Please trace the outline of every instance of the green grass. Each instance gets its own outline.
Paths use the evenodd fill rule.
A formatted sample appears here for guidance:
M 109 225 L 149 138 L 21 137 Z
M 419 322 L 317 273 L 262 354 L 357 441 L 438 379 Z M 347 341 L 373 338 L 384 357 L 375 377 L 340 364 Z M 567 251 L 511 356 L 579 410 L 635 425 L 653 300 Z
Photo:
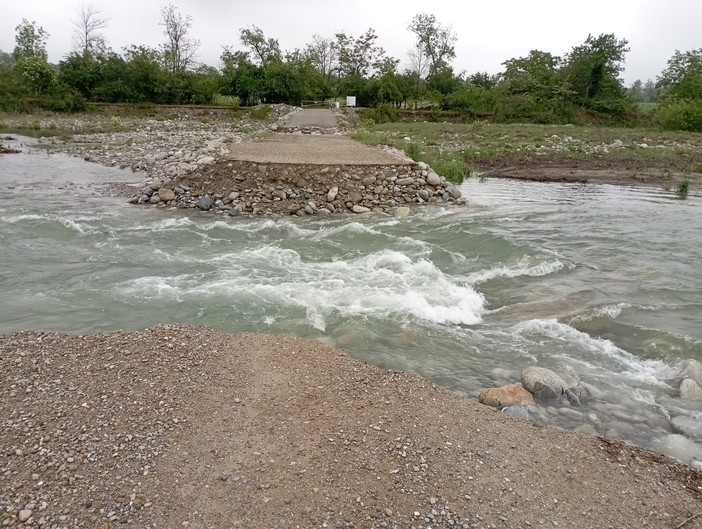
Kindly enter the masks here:
M 454 179 L 463 173 L 506 164 L 510 165 L 547 160 L 595 160 L 604 165 L 608 163 L 618 166 L 630 163 L 681 172 L 702 169 L 702 134 L 697 133 L 665 131 L 653 128 L 619 128 L 599 126 L 549 125 L 533 124 L 509 124 L 480 122 L 466 123 L 400 122 L 380 124 L 366 124 L 354 134 L 354 138 L 369 145 L 388 144 L 405 151 L 413 160 L 426 162 L 438 172 L 444 171 L 444 176 Z
M 687 197 L 689 191 L 689 187 L 690 185 L 688 180 L 686 179 L 682 179 L 679 183 L 678 185 L 677 192 L 680 197 L 683 198 Z

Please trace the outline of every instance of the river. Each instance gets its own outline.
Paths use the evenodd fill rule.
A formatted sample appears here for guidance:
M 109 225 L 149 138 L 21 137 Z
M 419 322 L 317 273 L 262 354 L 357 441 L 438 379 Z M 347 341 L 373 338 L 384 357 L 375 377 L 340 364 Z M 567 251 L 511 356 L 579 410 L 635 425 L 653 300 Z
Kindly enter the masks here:
M 145 327 L 166 322 L 192 323 L 234 332 L 287 333 L 324 340 L 360 359 L 391 369 L 412 371 L 474 399 L 482 388 L 518 381 L 522 369 L 532 364 L 547 367 L 591 391 L 595 401 L 575 410 L 540 405 L 536 420 L 557 426 L 624 440 L 673 455 L 688 463 L 702 459 L 702 440 L 674 435 L 669 420 L 679 415 L 702 424 L 702 403 L 677 398 L 683 361 L 702 357 L 702 198 L 691 195 L 685 200 L 660 189 L 576 184 L 538 183 L 470 178 L 460 188 L 469 201 L 468 207 L 424 207 L 403 220 L 384 216 L 268 219 L 226 218 L 212 214 L 136 207 L 100 196 L 95 184 L 115 180 L 142 180 L 142 176 L 43 151 L 31 146 L 24 154 L 0 155 L 0 332 L 28 329 L 55 330 L 83 333 Z

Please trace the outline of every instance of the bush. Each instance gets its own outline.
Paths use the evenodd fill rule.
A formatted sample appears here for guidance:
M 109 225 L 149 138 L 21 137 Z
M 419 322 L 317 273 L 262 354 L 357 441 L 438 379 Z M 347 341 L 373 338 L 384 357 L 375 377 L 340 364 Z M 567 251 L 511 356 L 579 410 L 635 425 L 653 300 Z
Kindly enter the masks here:
M 79 93 L 77 92 L 63 93 L 60 97 L 48 99 L 46 106 L 49 108 L 47 109 L 57 112 L 76 113 L 85 111 L 86 107 L 86 99 Z
M 396 107 L 390 104 L 384 104 L 374 108 L 363 111 L 362 116 L 363 120 L 369 119 L 378 124 L 378 123 L 397 122 L 399 118 L 399 113 Z
M 252 119 L 260 121 L 264 121 L 268 120 L 271 112 L 271 107 L 268 105 L 260 105 L 255 107 L 254 107 L 249 110 L 249 115 Z
M 680 130 L 696 132 L 702 132 L 702 100 L 683 101 L 681 100 L 672 100 L 658 107 L 656 114 L 657 120 L 662 127 L 669 130 Z

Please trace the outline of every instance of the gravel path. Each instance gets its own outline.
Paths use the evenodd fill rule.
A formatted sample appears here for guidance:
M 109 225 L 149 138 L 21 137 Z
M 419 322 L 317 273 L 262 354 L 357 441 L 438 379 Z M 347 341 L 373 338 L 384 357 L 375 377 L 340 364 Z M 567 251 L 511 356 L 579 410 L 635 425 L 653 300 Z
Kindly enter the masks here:
M 174 325 L 133 332 L 75 336 L 57 333 L 24 332 L 0 336 L 0 526 L 57 528 L 176 527 L 217 528 L 247 527 L 492 528 L 559 527 L 673 528 L 700 529 L 702 517 L 692 518 L 702 510 L 702 474 L 661 455 L 624 445 L 518 421 L 413 375 L 389 371 L 350 359 L 342 352 L 315 341 L 275 335 L 225 334 L 202 328 Z

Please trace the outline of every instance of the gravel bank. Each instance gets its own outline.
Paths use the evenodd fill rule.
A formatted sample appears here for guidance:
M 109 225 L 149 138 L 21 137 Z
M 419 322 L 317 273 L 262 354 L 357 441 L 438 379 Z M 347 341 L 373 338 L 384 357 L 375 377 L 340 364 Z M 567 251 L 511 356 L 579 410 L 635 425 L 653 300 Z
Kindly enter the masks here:
M 581 436 L 512 419 L 418 377 L 385 370 L 350 359 L 342 352 L 318 342 L 284 336 L 228 335 L 207 329 L 173 325 L 143 331 L 77 336 L 55 333 L 28 332 L 0 335 L 0 449 L 0 524 L 12 527 L 191 527 L 214 528 L 247 527 L 578 527 L 657 528 L 702 528 L 702 518 L 690 519 L 702 510 L 702 475 L 666 457 L 612 441 Z

